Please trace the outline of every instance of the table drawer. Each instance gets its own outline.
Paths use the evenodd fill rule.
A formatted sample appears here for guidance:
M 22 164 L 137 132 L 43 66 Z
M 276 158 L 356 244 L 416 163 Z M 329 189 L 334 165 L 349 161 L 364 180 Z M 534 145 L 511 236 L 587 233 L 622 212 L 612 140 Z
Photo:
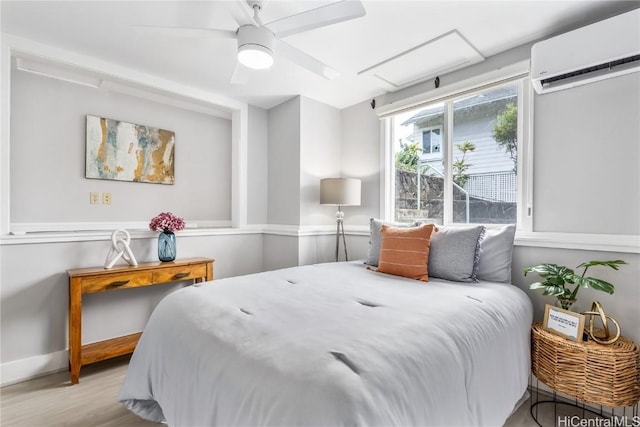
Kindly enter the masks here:
M 82 293 L 92 293 L 106 291 L 110 290 L 127 288 L 143 286 L 152 284 L 153 273 L 150 271 L 143 271 L 139 272 L 116 273 L 97 276 L 89 276 L 82 279 Z
M 186 265 L 184 266 L 179 266 L 168 268 L 153 272 L 153 283 L 160 283 L 184 280 L 189 280 L 197 278 L 206 277 L 206 265 Z

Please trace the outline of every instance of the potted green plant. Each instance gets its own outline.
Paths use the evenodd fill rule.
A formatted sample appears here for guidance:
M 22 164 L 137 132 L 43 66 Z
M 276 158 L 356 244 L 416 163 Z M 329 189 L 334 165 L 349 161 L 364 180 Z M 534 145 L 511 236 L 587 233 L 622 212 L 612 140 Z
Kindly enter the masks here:
M 612 260 L 610 261 L 591 261 L 580 264 L 576 269 L 583 268 L 582 274 L 576 274 L 572 269 L 554 264 L 546 263 L 528 267 L 523 270 L 526 277 L 528 273 L 536 273 L 545 281 L 532 283 L 529 289 L 539 289 L 543 291 L 543 295 L 549 295 L 556 296 L 559 306 L 567 310 L 575 303 L 579 289 L 583 287 L 605 292 L 612 295 L 614 291 L 614 285 L 603 280 L 592 277 L 585 277 L 587 271 L 590 267 L 599 266 L 606 266 L 618 271 L 620 265 L 627 263 L 622 260 Z M 576 285 L 572 290 L 569 285 Z

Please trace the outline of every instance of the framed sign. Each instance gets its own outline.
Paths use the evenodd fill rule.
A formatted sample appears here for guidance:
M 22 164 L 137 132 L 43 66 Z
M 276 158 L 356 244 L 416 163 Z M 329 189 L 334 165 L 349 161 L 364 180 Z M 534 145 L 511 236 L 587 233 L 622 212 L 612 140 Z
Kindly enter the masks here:
M 547 304 L 545 307 L 545 311 L 543 325 L 544 329 L 568 339 L 576 341 L 582 341 L 583 336 L 585 316 L 579 313 L 572 312 L 564 309 Z

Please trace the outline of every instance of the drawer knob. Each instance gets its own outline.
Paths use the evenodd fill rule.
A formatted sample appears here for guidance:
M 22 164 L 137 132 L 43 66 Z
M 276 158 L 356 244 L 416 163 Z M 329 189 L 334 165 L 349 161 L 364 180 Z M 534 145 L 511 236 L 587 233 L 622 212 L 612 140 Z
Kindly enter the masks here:
M 120 281 L 115 281 L 110 284 L 110 286 L 115 287 L 123 286 L 124 285 L 130 282 L 130 280 L 122 280 Z
M 188 272 L 184 272 L 182 273 L 178 273 L 173 276 L 173 279 L 180 279 L 189 276 L 190 273 Z

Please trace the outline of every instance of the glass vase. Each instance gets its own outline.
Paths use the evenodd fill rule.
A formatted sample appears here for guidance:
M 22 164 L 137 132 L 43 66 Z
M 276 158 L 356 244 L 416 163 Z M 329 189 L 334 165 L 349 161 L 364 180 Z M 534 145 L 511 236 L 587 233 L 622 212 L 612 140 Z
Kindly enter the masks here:
M 167 262 L 174 261 L 176 257 L 176 241 L 175 234 L 169 230 L 165 230 L 158 235 L 158 257 L 161 262 Z
M 558 307 L 562 308 L 566 310 L 572 311 L 571 308 L 576 301 L 575 299 L 571 299 L 566 297 L 562 297 L 558 296 L 555 303 L 556 307 Z

